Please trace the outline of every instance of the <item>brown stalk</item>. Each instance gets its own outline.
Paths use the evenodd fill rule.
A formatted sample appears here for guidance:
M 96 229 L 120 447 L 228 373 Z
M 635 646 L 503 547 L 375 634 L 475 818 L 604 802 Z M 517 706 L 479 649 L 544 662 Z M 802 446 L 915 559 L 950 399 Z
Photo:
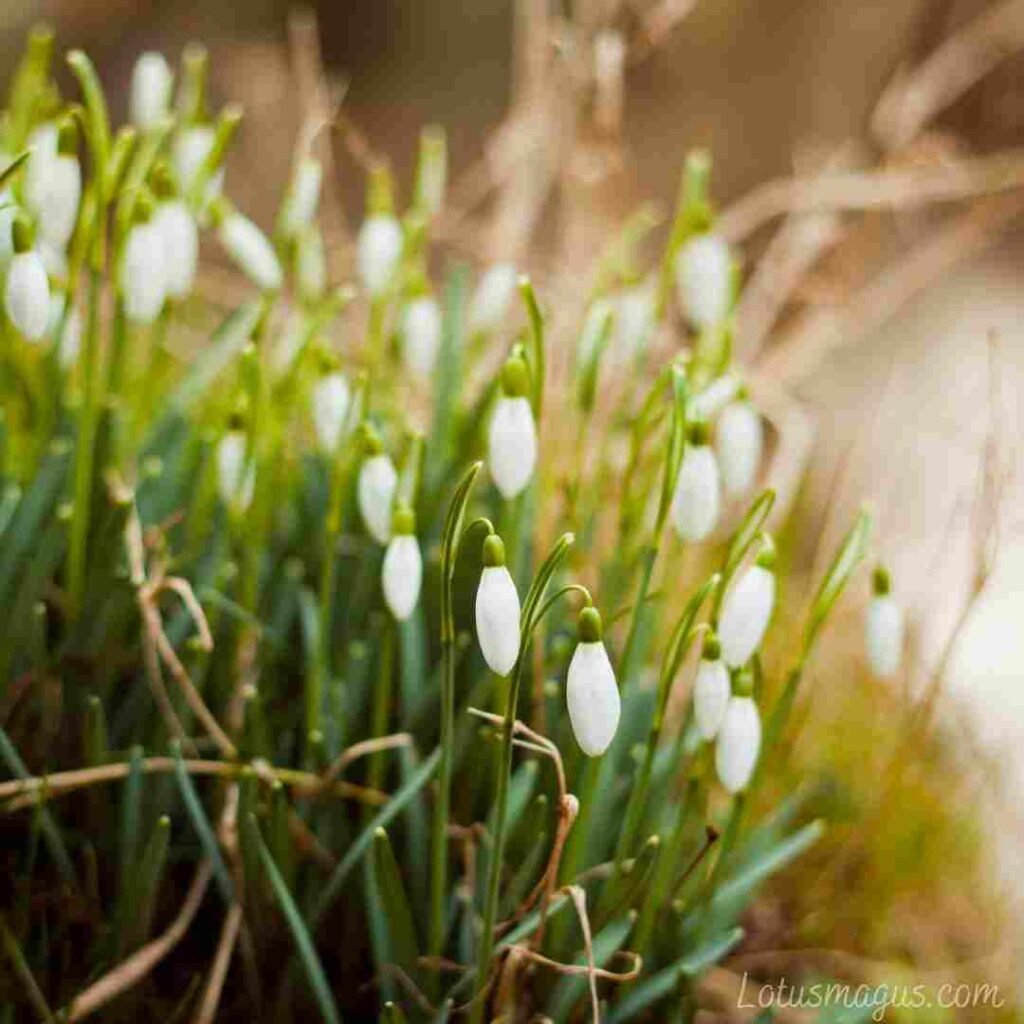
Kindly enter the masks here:
M 199 909 L 212 875 L 212 867 L 207 859 L 200 863 L 177 916 L 165 932 L 158 938 L 148 943 L 77 996 L 68 1009 L 66 1019 L 71 1022 L 82 1020 L 96 1012 L 117 996 L 128 990 L 148 975 L 157 964 L 172 951 L 185 934 Z
M 370 739 L 356 743 L 342 751 L 321 776 L 321 784 L 326 787 L 330 785 L 345 769 L 351 763 L 360 757 L 391 749 L 403 748 L 411 745 L 413 741 L 411 735 L 405 732 Z
M 240 903 L 234 902 L 227 911 L 211 969 L 199 1008 L 194 1018 L 195 1024 L 212 1024 L 216 1015 L 233 952 L 238 939 L 243 918 L 243 911 Z

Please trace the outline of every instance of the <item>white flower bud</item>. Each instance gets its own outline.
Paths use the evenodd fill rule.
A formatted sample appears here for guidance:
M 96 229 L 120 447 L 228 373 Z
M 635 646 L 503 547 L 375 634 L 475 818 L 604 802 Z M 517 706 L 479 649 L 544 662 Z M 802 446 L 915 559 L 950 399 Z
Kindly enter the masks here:
M 498 327 L 507 314 L 516 289 L 517 273 L 515 266 L 510 263 L 504 262 L 495 264 L 488 268 L 479 282 L 470 302 L 468 313 L 468 324 L 472 331 L 491 331 Z
M 740 400 L 729 404 L 722 412 L 716 424 L 715 435 L 715 445 L 724 488 L 730 495 L 740 495 L 748 492 L 755 482 L 761 461 L 763 448 L 763 427 L 760 415 L 748 401 Z
M 417 538 L 409 533 L 397 533 L 388 544 L 382 567 L 382 584 L 385 601 L 394 618 L 399 622 L 407 620 L 415 608 L 419 598 L 422 581 L 422 558 Z
M 236 211 L 230 211 L 224 217 L 219 227 L 218 236 L 224 248 L 239 267 L 263 291 L 277 291 L 281 286 L 283 277 L 280 263 L 271 243 L 254 222 Z
M 8 316 L 20 334 L 30 341 L 39 341 L 46 332 L 50 315 L 50 294 L 48 277 L 42 259 L 35 250 L 26 250 L 13 256 L 8 272 L 5 293 L 5 307 Z
M 286 237 L 293 237 L 297 235 L 311 224 L 319 201 L 322 178 L 322 167 L 318 160 L 307 157 L 302 159 L 297 168 L 281 214 L 281 230 Z
M 303 299 L 310 302 L 317 300 L 323 295 L 327 285 L 327 275 L 326 256 L 323 238 L 319 230 L 313 225 L 303 231 L 299 237 L 297 245 L 295 273 L 297 290 Z
M 397 270 L 403 247 L 402 229 L 397 219 L 390 214 L 375 214 L 364 220 L 357 241 L 357 268 L 364 286 L 371 297 L 380 297 L 391 285 Z
M 775 598 L 775 576 L 771 570 L 755 563 L 732 586 L 724 599 L 718 626 L 718 638 L 720 642 L 722 658 L 728 666 L 735 668 L 745 664 L 761 644 L 773 611 Z
M 891 678 L 897 674 L 901 666 L 904 637 L 904 618 L 902 609 L 891 593 L 875 593 L 867 606 L 865 620 L 865 640 L 867 657 L 872 670 L 879 678 Z
M 165 248 L 163 235 L 155 219 L 135 225 L 129 230 L 125 241 L 121 264 L 120 283 L 126 315 L 132 321 L 145 324 L 152 323 L 160 312 L 166 296 Z
M 187 205 L 183 200 L 178 199 L 160 203 L 154 215 L 154 222 L 163 242 L 165 283 L 167 295 L 176 299 L 183 299 L 191 292 L 198 264 L 199 242 L 197 225 Z
M 693 699 L 694 714 L 698 731 L 703 740 L 711 740 L 718 734 L 731 696 L 731 684 L 728 670 L 723 662 L 719 659 L 712 660 L 702 659 L 699 664 L 694 684 Z
M 651 288 L 644 283 L 622 291 L 616 299 L 615 342 L 616 351 L 622 356 L 628 357 L 641 349 L 650 336 L 655 324 L 655 298 Z
M 218 445 L 216 453 L 218 489 L 222 502 L 236 512 L 244 512 L 251 503 L 254 494 L 255 476 L 255 466 L 248 456 L 248 447 L 244 432 L 239 429 L 231 429 L 223 436 Z
M 590 757 L 599 756 L 605 752 L 615 736 L 621 712 L 620 696 L 613 669 L 603 642 L 599 640 L 578 643 L 569 666 L 567 680 L 567 704 L 573 733 L 584 754 Z
M 733 794 L 741 793 L 750 782 L 759 757 L 761 742 L 761 724 L 758 709 L 752 697 L 746 696 L 733 696 L 729 700 L 718 735 L 715 754 L 716 770 L 720 781 L 724 788 Z
M 729 312 L 732 298 L 732 269 L 730 251 L 724 239 L 710 234 L 702 234 L 692 238 L 685 243 L 677 255 L 675 270 L 679 303 L 687 318 L 698 328 L 711 327 L 723 321 Z
M 319 443 L 327 452 L 333 452 L 337 448 L 349 409 L 351 398 L 349 386 L 345 375 L 338 371 L 328 373 L 321 377 L 314 387 L 312 397 L 312 410 L 314 426 Z
M 504 562 L 504 547 L 499 538 L 493 535 L 485 541 L 484 564 L 476 597 L 475 609 L 477 636 L 485 661 L 493 672 L 500 676 L 507 676 L 512 670 L 519 654 L 521 606 L 515 584 Z M 500 564 L 492 564 L 499 560 L 495 555 L 500 555 Z
M 742 379 L 736 373 L 725 373 L 718 377 L 690 400 L 687 412 L 690 419 L 712 420 L 723 408 L 735 398 L 742 386 Z
M 515 498 L 528 484 L 533 474 L 537 458 L 537 435 L 531 404 L 526 397 L 509 397 L 504 395 L 497 400 L 490 423 L 488 437 L 488 464 L 492 478 L 502 496 L 507 500 Z
M 216 133 L 212 126 L 204 124 L 187 126 L 175 137 L 172 154 L 172 160 L 182 193 L 188 195 L 195 184 L 200 171 L 215 142 Z M 207 183 L 205 198 L 209 202 L 219 194 L 223 186 L 224 170 L 220 167 Z
M 168 116 L 173 86 L 173 73 L 164 56 L 160 52 L 150 51 L 140 55 L 133 70 L 130 87 L 129 101 L 130 119 L 135 126 L 142 129 L 156 128 L 162 120 Z
M 412 299 L 405 308 L 402 320 L 402 331 L 403 353 L 406 364 L 412 373 L 422 377 L 429 376 L 433 370 L 441 344 L 442 322 L 441 312 L 437 300 L 431 295 L 425 294 Z
M 397 471 L 387 455 L 381 453 L 370 456 L 362 462 L 357 482 L 357 500 L 361 516 L 367 530 L 378 544 L 387 544 L 391 535 L 392 508 L 398 481 Z
M 76 156 L 54 152 L 46 154 L 34 154 L 29 163 L 25 181 L 25 204 L 35 214 L 39 240 L 63 251 L 66 246 L 76 225 L 82 186 L 80 165 Z
M 720 508 L 720 488 L 718 466 L 712 449 L 705 443 L 686 445 L 675 488 L 670 513 L 672 522 L 679 536 L 686 542 L 698 542 L 707 537 L 714 528 L 718 520 Z

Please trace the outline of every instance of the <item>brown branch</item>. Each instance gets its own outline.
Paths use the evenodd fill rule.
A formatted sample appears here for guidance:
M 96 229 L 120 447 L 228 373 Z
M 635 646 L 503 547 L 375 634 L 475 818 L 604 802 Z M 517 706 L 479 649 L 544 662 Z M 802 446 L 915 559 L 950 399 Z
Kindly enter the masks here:
M 370 739 L 356 743 L 342 751 L 321 776 L 322 785 L 328 786 L 344 771 L 347 766 L 360 757 L 391 749 L 401 748 L 410 746 L 413 741 L 410 733 L 399 733 Z
M 216 1016 L 231 959 L 238 939 L 243 917 L 242 905 L 236 902 L 231 905 L 225 918 L 214 959 L 200 1006 L 194 1018 L 195 1024 L 212 1024 Z

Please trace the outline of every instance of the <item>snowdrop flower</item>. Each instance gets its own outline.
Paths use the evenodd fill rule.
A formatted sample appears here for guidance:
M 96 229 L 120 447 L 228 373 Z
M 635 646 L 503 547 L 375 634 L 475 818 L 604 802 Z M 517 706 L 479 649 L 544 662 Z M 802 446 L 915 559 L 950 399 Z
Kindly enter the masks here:
M 357 482 L 357 502 L 365 528 L 378 544 L 384 545 L 388 543 L 392 530 L 392 509 L 398 481 L 397 471 L 390 459 L 383 451 L 382 441 L 375 431 L 367 431 L 366 442 L 369 455 L 362 463 Z
M 382 585 L 386 604 L 396 620 L 402 622 L 409 618 L 418 602 L 422 581 L 422 558 L 419 545 L 415 535 L 415 516 L 408 507 L 399 507 L 395 512 L 393 519 L 394 534 L 386 550 L 382 568 Z
M 154 217 L 154 224 L 163 244 L 165 284 L 167 296 L 179 300 L 188 296 L 192 289 L 197 269 L 199 250 L 198 228 L 190 210 L 182 199 L 170 199 L 158 205 Z
M 763 446 L 763 427 L 760 415 L 746 397 L 743 395 L 723 409 L 716 424 L 715 435 L 715 446 L 724 489 L 731 495 L 745 494 L 754 484 L 761 462 Z
M 621 703 L 614 672 L 602 639 L 602 626 L 600 614 L 594 607 L 585 607 L 580 613 L 578 621 L 578 643 L 569 665 L 567 679 L 567 704 L 573 733 L 584 754 L 590 757 L 599 756 L 605 752 L 614 738 L 620 717 Z
M 731 684 L 728 670 L 720 658 L 720 645 L 714 636 L 710 635 L 705 638 L 701 658 L 696 675 L 693 694 L 693 704 L 697 730 L 702 739 L 711 741 L 718 734 L 731 696 Z
M 655 322 L 655 297 L 651 288 L 643 283 L 620 292 L 616 301 L 615 344 L 617 352 L 625 356 L 632 355 L 641 349 L 654 328 Z
M 742 381 L 735 372 L 726 372 L 716 378 L 702 390 L 692 397 L 688 405 L 687 414 L 689 418 L 710 421 L 716 417 L 722 409 L 737 397 L 742 389 Z
M 280 227 L 285 237 L 292 238 L 311 225 L 319 201 L 322 179 L 322 167 L 320 162 L 310 157 L 304 157 L 299 161 L 281 212 Z
M 162 310 L 166 295 L 165 247 L 163 234 L 153 216 L 152 205 L 148 199 L 139 198 L 136 202 L 134 213 L 135 222 L 126 235 L 121 261 L 119 282 L 126 316 L 134 322 L 150 325 Z
M 295 256 L 295 267 L 296 287 L 301 297 L 308 302 L 314 302 L 322 296 L 327 286 L 327 277 L 326 256 L 323 238 L 316 226 L 309 226 L 301 234 L 298 239 Z
M 903 610 L 891 593 L 891 583 L 888 571 L 879 565 L 873 574 L 873 595 L 866 610 L 865 627 L 865 640 L 867 657 L 872 670 L 880 678 L 891 678 L 897 674 L 901 665 L 904 636 L 904 621 Z
M 717 738 L 715 754 L 716 771 L 720 782 L 727 791 L 734 795 L 745 790 L 751 779 L 759 757 L 761 742 L 761 723 L 758 708 L 751 694 L 752 687 L 748 672 L 743 672 L 737 677 L 735 694 L 729 699 Z
M 440 308 L 436 299 L 428 291 L 411 299 L 405 307 L 402 318 L 402 331 L 403 355 L 407 366 L 415 374 L 421 377 L 429 376 L 433 370 L 441 344 L 442 320 Z
M 218 210 L 215 216 L 219 219 L 218 236 L 221 244 L 241 270 L 261 289 L 269 292 L 279 290 L 282 284 L 283 276 L 280 263 L 271 243 L 255 223 L 234 209 Z
M 255 474 L 255 466 L 249 457 L 246 435 L 239 421 L 234 419 L 228 430 L 221 439 L 216 450 L 217 477 L 219 494 L 224 504 L 235 513 L 244 512 L 251 503 L 254 494 Z
M 517 271 L 513 264 L 506 262 L 500 262 L 489 267 L 481 279 L 471 299 L 468 311 L 468 321 L 470 329 L 475 332 L 486 332 L 496 329 L 507 314 L 516 289 Z
M 77 220 L 82 188 L 81 170 L 77 155 L 77 128 L 74 121 L 68 119 L 59 128 L 54 149 L 47 148 L 34 154 L 29 162 L 25 179 L 25 202 L 35 216 L 39 239 L 56 249 L 64 250 L 71 236 Z
M 368 185 L 367 215 L 358 234 L 356 259 L 358 272 L 366 290 L 372 298 L 379 298 L 393 283 L 403 250 L 403 231 L 393 211 L 392 188 L 390 170 L 386 164 L 378 164 L 371 172 Z
M 173 85 L 173 73 L 163 54 L 155 51 L 148 51 L 140 55 L 134 67 L 130 85 L 129 102 L 130 120 L 137 127 L 144 130 L 156 128 L 168 115 Z
M 697 542 L 706 538 L 714 528 L 718 520 L 720 508 L 720 487 L 718 465 L 713 451 L 708 443 L 707 425 L 699 421 L 691 425 L 689 438 L 683 456 L 673 495 L 670 513 L 672 522 L 679 536 L 686 542 Z
M 712 234 L 701 234 L 693 237 L 684 244 L 676 257 L 675 271 L 679 303 L 685 315 L 698 328 L 711 327 L 723 321 L 729 313 L 732 299 L 732 263 L 729 249 L 725 240 Z
M 776 583 L 773 570 L 775 558 L 774 546 L 767 539 L 755 563 L 732 586 L 724 599 L 718 625 L 718 638 L 721 645 L 722 658 L 729 667 L 736 668 L 746 663 L 754 652 L 760 647 L 774 608 Z
M 319 445 L 328 452 L 334 452 L 337 448 L 351 403 L 351 394 L 347 379 L 342 372 L 328 367 L 313 388 L 312 399 L 312 413 L 314 426 Z
M 191 193 L 196 183 L 201 169 L 214 144 L 216 134 L 212 124 L 196 123 L 183 128 L 174 141 L 172 153 L 172 162 L 183 194 L 187 196 Z M 205 199 L 209 201 L 215 198 L 223 188 L 224 172 L 223 168 L 219 168 L 211 177 L 206 187 Z
M 488 463 L 493 480 L 503 498 L 509 501 L 522 492 L 532 478 L 537 458 L 537 436 L 532 407 L 527 397 L 528 379 L 526 364 L 520 356 L 514 354 L 506 361 L 501 374 L 501 396 L 497 400 L 490 422 L 488 437 Z
M 5 307 L 8 316 L 15 327 L 27 340 L 38 341 L 45 333 L 50 319 L 50 294 L 48 276 L 41 257 L 32 247 L 33 233 L 30 223 L 22 216 L 14 221 L 12 229 L 12 242 L 14 254 L 8 270 L 5 292 Z
M 505 564 L 505 547 L 500 537 L 492 533 L 485 540 L 483 546 L 483 568 L 476 596 L 475 610 L 477 637 L 485 660 L 490 669 L 499 676 L 508 676 L 515 664 L 519 654 L 521 606 L 515 584 Z

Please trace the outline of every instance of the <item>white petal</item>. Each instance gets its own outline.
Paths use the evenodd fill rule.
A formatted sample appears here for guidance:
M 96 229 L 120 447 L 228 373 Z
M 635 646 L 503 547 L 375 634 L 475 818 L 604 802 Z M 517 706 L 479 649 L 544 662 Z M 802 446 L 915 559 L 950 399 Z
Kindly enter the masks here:
M 361 515 L 366 529 L 379 544 L 387 544 L 390 538 L 392 509 L 398 478 L 395 468 L 387 455 L 381 454 L 365 459 L 360 469 L 357 485 L 357 499 Z
M 715 760 L 718 777 L 725 789 L 734 794 L 743 791 L 749 783 L 758 760 L 761 742 L 761 724 L 758 709 L 753 699 L 749 697 L 731 697 L 717 739 Z
M 754 484 L 762 457 L 763 443 L 763 429 L 761 417 L 749 402 L 733 402 L 723 410 L 716 425 L 715 442 L 723 484 L 727 492 L 733 495 L 745 494 Z
M 371 296 L 379 296 L 391 285 L 403 248 L 402 230 L 397 220 L 391 215 L 375 215 L 365 220 L 360 230 L 357 243 L 357 267 L 365 288 Z
M 43 337 L 46 332 L 50 316 L 50 297 L 48 276 L 39 254 L 32 250 L 14 256 L 8 271 L 5 293 L 5 305 L 7 314 L 18 331 L 28 340 L 36 341 Z
M 256 224 L 246 217 L 233 211 L 225 217 L 219 229 L 219 238 L 225 249 L 247 276 L 264 291 L 277 291 L 281 286 L 283 277 L 281 267 L 272 245 Z
M 412 300 L 405 308 L 403 319 L 403 354 L 407 365 L 412 372 L 420 376 L 428 376 L 433 370 L 440 347 L 442 326 L 441 313 L 438 303 L 432 296 L 425 295 Z
M 624 291 L 619 295 L 616 306 L 615 341 L 616 350 L 620 356 L 627 357 L 637 352 L 645 343 L 654 327 L 655 319 L 655 298 L 649 286 L 639 285 Z
M 247 445 L 244 433 L 239 430 L 231 430 L 224 435 L 217 448 L 218 489 L 223 503 L 232 508 L 244 511 L 250 504 L 254 493 L 255 475 L 255 466 L 248 458 Z
M 284 233 L 290 237 L 297 234 L 312 223 L 319 200 L 322 178 L 322 166 L 316 159 L 306 158 L 301 161 L 297 170 L 282 213 L 281 224 Z
M 676 261 L 676 280 L 680 304 L 687 317 L 698 327 L 709 327 L 721 322 L 729 312 L 732 284 L 731 258 L 727 243 L 719 237 L 705 233 L 690 239 L 678 253 Z
M 497 263 L 488 268 L 479 283 L 470 303 L 468 317 L 469 326 L 473 331 L 491 330 L 497 327 L 507 313 L 515 291 L 517 276 L 516 267 L 510 263 Z
M 151 51 L 142 54 L 136 62 L 131 79 L 129 104 L 131 121 L 138 127 L 145 129 L 154 128 L 168 113 L 173 83 L 173 74 L 164 56 L 158 52 Z
M 123 251 L 120 281 L 127 317 L 133 321 L 143 323 L 151 323 L 159 313 L 165 300 L 166 284 L 163 237 L 154 220 L 134 226 L 128 234 Z
M 775 575 L 763 566 L 753 565 L 732 586 L 724 599 L 718 626 L 718 636 L 721 646 L 722 658 L 728 666 L 735 668 L 745 664 L 761 644 L 773 610 L 775 597 Z
M 329 451 L 334 451 L 337 447 L 349 408 L 351 395 L 346 377 L 340 372 L 332 372 L 322 377 L 313 388 L 312 405 L 314 426 L 320 446 Z
M 717 378 L 690 400 L 688 411 L 688 416 L 693 419 L 712 420 L 727 404 L 733 400 L 742 384 L 741 378 L 736 373 L 725 373 Z
M 500 676 L 506 676 L 511 672 L 518 656 L 520 640 L 520 600 L 513 580 L 506 566 L 488 566 L 483 569 L 477 591 L 475 609 L 477 634 L 482 653 L 490 669 Z
M 197 268 L 199 247 L 198 229 L 195 221 L 185 202 L 181 200 L 174 200 L 160 204 L 154 216 L 154 220 L 163 242 L 165 261 L 165 283 L 167 295 L 181 300 L 191 292 Z
M 26 205 L 36 214 L 39 239 L 61 250 L 67 245 L 75 226 L 81 195 L 81 170 L 77 158 L 71 155 L 54 154 L 41 160 L 33 159 L 30 164 L 30 173 L 26 175 L 25 190 Z
M 193 125 L 182 130 L 175 139 L 172 155 L 172 159 L 182 192 L 187 195 L 195 183 L 198 174 L 215 141 L 215 131 L 210 125 Z M 221 167 L 213 176 L 207 184 L 205 197 L 207 202 L 219 194 L 223 186 L 224 172 Z
M 385 600 L 393 616 L 399 621 L 407 620 L 417 604 L 422 582 L 422 559 L 418 542 L 414 536 L 403 534 L 393 538 L 386 551 L 382 569 L 382 583 Z
M 902 659 L 904 632 L 904 621 L 902 609 L 891 594 L 874 596 L 868 604 L 865 621 L 865 639 L 867 656 L 873 672 L 881 678 L 891 678 L 898 673 Z
M 491 475 L 499 491 L 506 500 L 512 499 L 524 489 L 532 477 L 537 459 L 537 435 L 530 401 L 524 397 L 500 397 L 496 403 L 489 427 L 488 463 Z
M 671 507 L 672 521 L 681 538 L 689 542 L 700 541 L 709 535 L 717 523 L 720 507 L 720 487 L 717 461 L 709 445 L 688 445 L 685 450 L 676 484 Z
M 323 238 L 319 230 L 313 225 L 303 231 L 298 241 L 295 273 L 298 292 L 306 301 L 314 301 L 322 296 L 327 286 L 327 277 L 326 254 Z
M 582 751 L 588 756 L 599 756 L 605 752 L 615 736 L 621 711 L 620 695 L 613 670 L 603 642 L 578 643 L 569 666 L 567 680 L 567 704 L 573 733 Z
M 721 726 L 731 695 L 731 685 L 728 670 L 721 660 L 710 661 L 702 659 L 699 664 L 695 680 L 693 696 L 694 712 L 698 731 L 703 739 L 710 740 L 716 736 Z

